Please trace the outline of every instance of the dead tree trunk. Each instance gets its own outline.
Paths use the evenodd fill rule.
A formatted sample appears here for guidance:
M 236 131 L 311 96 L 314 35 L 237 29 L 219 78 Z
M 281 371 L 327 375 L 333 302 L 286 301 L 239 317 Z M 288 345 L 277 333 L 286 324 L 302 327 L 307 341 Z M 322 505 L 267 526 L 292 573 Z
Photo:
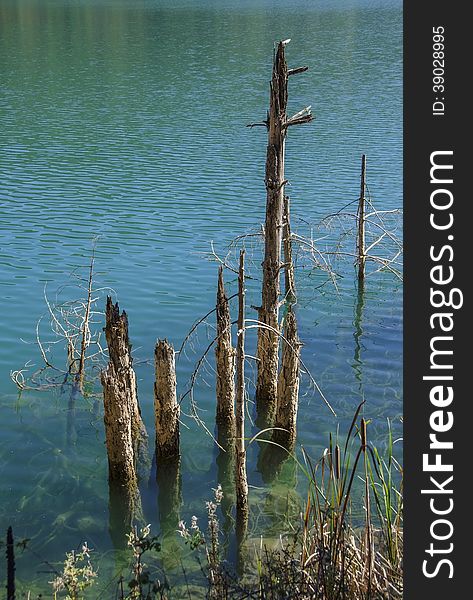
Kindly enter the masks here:
M 246 455 L 244 437 L 245 407 L 245 289 L 244 258 L 245 252 L 241 250 L 240 257 L 238 283 L 238 335 L 236 361 L 237 380 L 236 385 L 236 465 L 235 473 L 236 493 L 237 521 L 246 523 L 248 518 L 248 488 L 246 468 Z
M 265 245 L 263 265 L 262 301 L 259 311 L 259 319 L 262 324 L 258 331 L 257 353 L 258 365 L 256 400 L 260 421 L 265 425 L 271 425 L 274 419 L 276 408 L 279 341 L 279 313 L 280 291 L 281 249 L 282 236 L 285 176 L 284 171 L 286 131 L 289 126 L 309 122 L 312 118 L 309 106 L 288 119 L 286 113 L 289 75 L 305 71 L 306 67 L 289 70 L 285 59 L 285 47 L 290 39 L 279 43 L 275 54 L 270 91 L 270 104 L 266 126 L 268 130 L 268 139 L 265 182 L 267 192 L 265 230 Z
M 274 430 L 273 441 L 292 451 L 296 440 L 296 424 L 298 404 L 300 365 L 300 353 L 301 343 L 298 336 L 297 323 L 295 315 L 291 308 L 289 308 L 284 323 L 282 349 L 282 362 L 278 382 L 278 402 L 276 420 L 276 427 L 279 428 Z
M 114 306 L 108 297 L 106 315 L 106 334 L 110 358 L 107 368 L 100 374 L 104 393 L 104 419 L 109 468 L 109 481 L 117 482 L 134 491 L 137 486 L 132 428 L 134 395 L 136 391 L 135 375 L 130 363 L 127 327 L 127 318 L 125 312 L 120 315 L 118 305 Z
M 362 155 L 360 194 L 358 212 L 358 232 L 357 239 L 358 261 L 358 281 L 363 284 L 365 277 L 365 267 L 366 263 L 365 246 L 365 223 L 366 179 L 366 155 Z
M 117 384 L 116 396 L 118 400 L 127 405 L 131 420 L 131 436 L 135 467 L 148 461 L 147 448 L 147 432 L 141 417 L 141 412 L 138 400 L 137 391 L 136 377 L 132 364 L 131 346 L 128 333 L 128 319 L 125 311 L 120 315 L 118 303 L 114 305 L 110 297 L 107 297 L 105 334 L 109 353 L 109 364 L 106 371 L 102 376 L 102 381 L 106 380 L 109 385 L 115 380 Z M 117 409 L 120 410 L 120 404 Z
M 166 340 L 158 340 L 155 349 L 155 361 L 156 379 L 154 388 L 155 396 L 154 402 L 156 434 L 156 458 L 159 466 L 159 461 L 179 457 L 179 421 L 180 409 L 177 399 L 176 388 L 175 355 L 172 345 Z
M 234 406 L 235 390 L 235 352 L 232 345 L 231 319 L 228 299 L 225 292 L 223 273 L 223 267 L 219 267 L 216 312 L 217 329 L 216 356 L 216 397 L 217 401 L 216 416 L 217 426 L 219 430 L 225 430 L 234 438 L 235 418 Z
M 290 200 L 288 196 L 284 196 L 284 203 L 283 234 L 283 243 L 285 272 L 285 299 L 288 304 L 293 303 L 296 298 L 294 268 L 292 250 L 291 228 L 290 221 Z

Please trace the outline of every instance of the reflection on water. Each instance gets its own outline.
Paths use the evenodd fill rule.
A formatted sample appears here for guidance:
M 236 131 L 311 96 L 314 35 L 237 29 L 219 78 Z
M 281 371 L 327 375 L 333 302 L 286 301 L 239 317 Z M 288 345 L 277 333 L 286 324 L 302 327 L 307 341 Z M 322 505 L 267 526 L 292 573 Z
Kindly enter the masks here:
M 92 237 L 99 235 L 96 257 L 100 283 L 113 287 L 129 316 L 143 419 L 153 431 L 153 371 L 148 363 L 158 336 L 179 346 L 194 321 L 214 306 L 216 265 L 204 258 L 212 242 L 221 255 L 234 236 L 259 229 L 264 216 L 265 131 L 244 126 L 265 116 L 273 40 L 292 37 L 287 56 L 291 66 L 309 65 L 311 69 L 290 88 L 289 110 L 312 104 L 316 119 L 312 125 L 289 132 L 287 143 L 287 166 L 295 231 L 306 236 L 323 216 L 347 204 L 358 194 L 359 158 L 365 152 L 370 158 L 370 192 L 379 208 L 397 208 L 402 204 L 401 107 L 401 4 L 395 0 L 351 0 L 343 3 L 255 0 L 240 3 L 180 0 L 170 3 L 163 0 L 1 0 L 0 5 L 0 110 L 3 116 L 0 149 L 0 309 L 3 333 L 0 348 L 0 475 L 5 483 L 0 492 L 0 521 L 4 529 L 10 523 L 18 537 L 29 537 L 41 558 L 58 560 L 84 538 L 101 556 L 114 547 L 109 532 L 109 497 L 101 402 L 51 390 L 39 393 L 25 391 L 19 400 L 8 373 L 38 359 L 34 343 L 36 322 L 44 311 L 43 286 L 48 280 L 51 290 L 69 281 L 70 271 L 88 265 Z M 383 274 L 367 281 L 364 295 L 357 297 L 352 264 L 340 265 L 339 291 L 317 287 L 318 279 L 302 268 L 297 271 L 298 313 L 303 360 L 338 413 L 337 421 L 326 411 L 306 377 L 302 380 L 297 439 L 314 458 L 320 455 L 330 430 L 345 431 L 362 395 L 374 440 L 383 442 L 386 418 L 401 415 L 402 288 Z M 179 468 L 165 480 L 141 486 L 143 518 L 157 532 L 180 517 L 201 516 L 217 482 L 228 488 L 233 469 L 206 434 L 185 416 L 189 406 L 183 406 L 182 459 Z M 282 505 L 297 506 L 296 495 L 304 486 L 293 473 L 293 461 L 260 461 L 258 442 L 248 449 L 251 514 L 248 536 L 259 535 L 258 526 L 281 526 Z M 202 419 L 212 431 L 215 411 L 214 377 L 210 366 L 194 389 Z M 193 339 L 193 348 L 177 362 L 180 393 L 185 391 L 198 355 L 210 343 L 204 330 Z M 225 532 L 233 529 L 233 498 L 228 493 L 222 505 Z M 257 242 L 246 255 L 256 277 L 261 262 Z M 259 305 L 258 279 L 248 281 L 248 305 Z M 18 577 L 28 575 L 19 561 Z M 255 341 L 248 331 L 249 354 Z
M 363 312 L 365 301 L 364 295 L 365 291 L 364 287 L 365 285 L 363 281 L 358 281 L 358 288 L 356 297 L 355 312 L 353 324 L 354 324 L 354 334 L 353 334 L 355 345 L 353 363 L 353 367 L 355 375 L 360 387 L 359 391 L 361 396 L 363 397 L 363 372 L 362 374 L 363 366 L 362 354 L 363 318 Z

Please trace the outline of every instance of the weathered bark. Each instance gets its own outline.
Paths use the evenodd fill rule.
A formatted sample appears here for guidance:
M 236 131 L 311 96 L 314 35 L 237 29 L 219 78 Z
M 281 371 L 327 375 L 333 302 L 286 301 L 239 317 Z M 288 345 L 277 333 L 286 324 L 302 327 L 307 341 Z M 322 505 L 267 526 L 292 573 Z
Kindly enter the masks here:
M 229 303 L 225 291 L 223 275 L 223 267 L 220 266 L 218 276 L 218 282 L 216 312 L 217 329 L 216 356 L 216 397 L 217 401 L 216 414 L 216 422 L 219 430 L 225 430 L 234 438 L 235 418 L 234 408 L 235 388 L 235 353 L 232 343 L 231 321 Z
M 240 521 L 247 522 L 248 516 L 248 488 L 246 468 L 246 454 L 244 438 L 245 406 L 245 291 L 244 258 L 245 252 L 241 250 L 240 257 L 238 283 L 238 335 L 236 359 L 237 382 L 236 385 L 236 444 L 235 448 L 236 460 L 235 476 L 236 490 L 236 505 L 238 518 Z
M 154 389 L 154 401 L 156 436 L 156 456 L 159 470 L 159 461 L 179 456 L 179 421 L 180 409 L 177 399 L 176 388 L 175 355 L 172 345 L 166 340 L 158 340 L 155 349 L 155 363 L 156 379 Z
M 141 504 L 138 487 L 137 474 L 137 463 L 141 462 L 140 458 L 146 451 L 147 434 L 142 421 L 138 404 L 135 373 L 132 367 L 131 347 L 128 336 L 128 323 L 126 313 L 120 313 L 118 304 L 113 304 L 110 297 L 107 298 L 105 333 L 109 352 L 109 362 L 106 369 L 101 374 L 104 399 L 104 419 L 109 472 L 110 532 L 115 545 L 120 548 L 126 545 L 125 533 L 129 533 L 133 520 L 141 514 Z
M 298 336 L 296 317 L 290 306 L 284 320 L 281 368 L 278 380 L 278 402 L 276 420 L 276 428 L 273 435 L 273 441 L 292 451 L 296 440 L 296 424 L 298 404 L 300 365 L 300 353 L 301 343 Z
M 300 68 L 289 71 L 285 58 L 285 47 L 290 40 L 278 43 L 273 64 L 272 78 L 270 86 L 270 105 L 266 124 L 268 131 L 268 139 L 265 180 L 267 196 L 266 202 L 265 243 L 263 266 L 262 301 L 258 317 L 263 326 L 258 329 L 257 356 L 257 370 L 256 401 L 259 421 L 262 426 L 271 426 L 274 420 L 277 402 L 277 391 L 279 340 L 279 317 L 281 253 L 284 201 L 284 189 L 286 182 L 284 172 L 286 131 L 289 126 L 310 122 L 312 118 L 309 107 L 287 119 L 288 75 L 303 72 L 307 68 Z
M 123 371 L 117 371 L 114 364 L 111 360 L 107 367 L 102 373 L 101 377 L 104 395 L 104 418 L 110 482 L 117 482 L 134 493 L 137 488 L 137 481 L 135 467 L 135 457 L 132 434 L 132 406 L 130 390 L 130 385 L 133 381 L 133 375 Z
M 288 196 L 284 196 L 284 203 L 283 234 L 283 243 L 285 272 L 285 299 L 287 303 L 291 303 L 295 301 L 296 297 L 295 280 L 293 259 L 292 250 L 291 227 L 290 222 L 290 201 Z
M 109 363 L 106 373 L 108 383 L 112 377 L 118 382 L 117 395 L 117 401 L 126 402 L 128 406 L 131 422 L 131 434 L 135 467 L 149 463 L 147 439 L 148 440 L 147 432 L 141 417 L 141 412 L 138 400 L 137 391 L 136 376 L 132 366 L 133 361 L 131 353 L 131 346 L 128 333 L 128 319 L 125 311 L 120 315 L 119 304 L 113 304 L 111 297 L 107 297 L 105 334 L 109 353 Z
M 258 413 L 263 416 L 264 424 L 270 425 L 274 417 L 277 398 L 277 383 L 279 336 L 279 319 L 281 251 L 284 192 L 284 151 L 286 132 L 287 83 L 288 73 L 283 42 L 278 45 L 274 61 L 270 93 L 270 105 L 268 117 L 268 140 L 265 179 L 266 191 L 265 248 L 263 265 L 262 302 L 259 312 L 259 320 L 269 328 L 259 328 L 258 333 L 257 351 L 258 363 L 256 398 Z
M 358 261 L 358 278 L 359 282 L 363 282 L 365 278 L 365 267 L 366 263 L 365 246 L 365 205 L 366 197 L 365 199 L 366 189 L 366 155 L 362 155 L 361 176 L 360 194 L 358 212 L 358 232 L 357 239 Z

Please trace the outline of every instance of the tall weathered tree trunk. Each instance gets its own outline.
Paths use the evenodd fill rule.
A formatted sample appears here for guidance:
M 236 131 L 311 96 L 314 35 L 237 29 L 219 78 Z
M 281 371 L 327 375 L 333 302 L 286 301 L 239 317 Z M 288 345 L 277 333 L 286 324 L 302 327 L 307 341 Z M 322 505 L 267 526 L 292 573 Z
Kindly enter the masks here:
M 216 356 L 216 397 L 217 401 L 216 414 L 216 420 L 219 430 L 224 429 L 231 434 L 235 426 L 235 414 L 234 410 L 235 388 L 235 352 L 232 346 L 232 336 L 230 311 L 228 299 L 226 295 L 223 276 L 223 267 L 220 266 L 218 276 L 218 282 L 216 312 L 217 329 Z
M 273 441 L 292 451 L 296 440 L 296 424 L 298 404 L 300 365 L 300 353 L 301 343 L 298 336 L 296 317 L 290 306 L 284 320 L 281 368 L 278 381 L 278 400 L 276 420 L 276 428 L 273 435 Z
M 358 234 L 357 238 L 358 260 L 358 279 L 360 283 L 364 283 L 365 275 L 366 256 L 365 253 L 365 223 L 366 179 L 366 155 L 362 155 L 361 176 L 360 194 L 358 212 Z
M 245 287 L 244 260 L 245 252 L 241 250 L 240 255 L 238 282 L 238 336 L 236 358 L 236 369 L 237 373 L 236 392 L 236 467 L 235 471 L 236 491 L 236 499 L 237 521 L 240 527 L 240 532 L 246 529 L 246 525 L 248 518 L 248 488 L 246 468 L 246 454 L 244 438 L 245 406 Z
M 306 123 L 312 120 L 309 106 L 288 119 L 287 114 L 288 76 L 305 71 L 306 67 L 288 70 L 285 55 L 285 47 L 290 40 L 279 42 L 275 55 L 270 88 L 270 103 L 267 121 L 268 139 L 265 180 L 267 196 L 266 202 L 265 243 L 263 266 L 262 301 L 258 317 L 263 326 L 258 329 L 257 356 L 257 370 L 256 400 L 260 424 L 264 426 L 272 425 L 275 417 L 277 398 L 278 359 L 279 347 L 279 319 L 281 252 L 284 204 L 284 187 L 286 183 L 284 172 L 286 131 L 289 126 Z
M 175 355 L 172 345 L 166 340 L 158 340 L 155 349 L 155 364 L 156 378 L 154 390 L 155 394 L 154 402 L 156 434 L 156 458 L 159 466 L 159 461 L 179 457 L 179 421 L 180 409 L 177 399 L 176 388 Z
M 106 371 L 102 375 L 102 382 L 107 381 L 109 386 L 116 380 L 117 386 L 115 394 L 117 402 L 127 403 L 131 421 L 131 435 L 135 467 L 141 463 L 148 461 L 147 444 L 148 437 L 142 418 L 137 393 L 136 375 L 132 365 L 131 345 L 128 333 L 128 319 L 125 311 L 120 315 L 119 303 L 113 304 L 111 297 L 107 297 L 105 334 L 109 353 L 109 364 Z M 120 405 L 118 405 L 117 411 L 120 412 Z
M 276 409 L 279 335 L 279 319 L 281 249 L 284 194 L 284 153 L 285 147 L 288 68 L 285 58 L 284 44 L 280 41 L 275 56 L 270 91 L 270 104 L 268 118 L 268 140 L 265 177 L 266 193 L 265 246 L 263 263 L 262 302 L 259 312 L 259 321 L 270 328 L 259 328 L 258 333 L 257 351 L 258 363 L 256 398 L 258 413 L 263 416 L 264 424 L 271 424 Z

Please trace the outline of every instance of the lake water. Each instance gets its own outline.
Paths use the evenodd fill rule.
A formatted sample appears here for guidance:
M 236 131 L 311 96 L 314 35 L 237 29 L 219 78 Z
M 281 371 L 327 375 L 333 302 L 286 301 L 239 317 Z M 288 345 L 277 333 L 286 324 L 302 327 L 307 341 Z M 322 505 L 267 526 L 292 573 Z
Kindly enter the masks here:
M 247 129 L 246 124 L 265 119 L 274 40 L 292 38 L 286 52 L 290 67 L 309 65 L 309 72 L 290 79 L 289 113 L 311 104 L 316 120 L 311 125 L 291 128 L 286 147 L 294 230 L 301 235 L 329 236 L 318 243 L 325 248 L 340 234 L 336 228 L 321 232 L 316 223 L 359 197 L 360 156 L 367 153 L 369 191 L 378 209 L 391 210 L 402 206 L 402 5 L 398 1 L 261 0 L 243 1 L 181 0 L 2 0 L 0 7 L 0 315 L 2 335 L 0 349 L 0 530 L 12 525 L 17 538 L 28 537 L 35 554 L 17 564 L 19 579 L 51 580 L 40 560 L 58 561 L 85 538 L 105 563 L 113 546 L 108 531 L 107 467 L 101 406 L 91 398 L 78 402 L 72 415 L 65 395 L 54 389 L 18 393 L 9 373 L 30 361 L 39 366 L 42 360 L 35 342 L 35 325 L 45 310 L 43 292 L 46 283 L 50 299 L 74 272 L 84 273 L 95 237 L 99 284 L 111 287 L 129 316 L 143 417 L 153 439 L 153 350 L 156 339 L 166 337 L 178 348 L 195 320 L 214 307 L 217 266 L 209 257 L 211 242 L 222 257 L 231 239 L 258 230 L 264 219 L 266 131 L 262 128 Z M 369 276 L 363 300 L 358 299 L 352 258 L 337 260 L 338 292 L 312 270 L 307 256 L 298 251 L 299 320 L 303 359 L 339 416 L 334 418 L 304 378 L 299 411 L 298 442 L 316 459 L 326 445 L 329 431 L 346 431 L 356 406 L 364 397 L 371 439 L 382 446 L 389 417 L 398 436 L 402 411 L 402 285 L 388 273 Z M 204 430 L 183 414 L 182 441 L 182 518 L 205 514 L 204 503 L 218 482 L 215 445 Z M 273 484 L 265 484 L 258 467 L 258 444 L 251 444 L 248 455 L 253 534 L 258 535 L 267 527 L 278 526 L 290 491 L 304 488 L 302 476 L 289 467 Z M 202 327 L 178 362 L 179 391 L 183 393 L 199 356 L 208 344 L 209 329 Z M 215 406 L 211 356 L 194 392 L 202 418 L 212 431 Z M 248 238 L 249 303 L 257 305 L 260 247 L 257 236 Z M 155 484 L 142 488 L 144 519 L 160 531 Z M 72 299 L 77 291 L 66 287 L 60 297 Z M 354 239 L 347 235 L 344 243 L 353 251 Z M 47 318 L 42 324 L 42 336 L 48 337 Z M 234 290 L 234 276 L 228 275 L 229 287 Z M 56 346 L 55 361 L 63 356 Z M 247 336 L 254 347 L 254 331 Z

